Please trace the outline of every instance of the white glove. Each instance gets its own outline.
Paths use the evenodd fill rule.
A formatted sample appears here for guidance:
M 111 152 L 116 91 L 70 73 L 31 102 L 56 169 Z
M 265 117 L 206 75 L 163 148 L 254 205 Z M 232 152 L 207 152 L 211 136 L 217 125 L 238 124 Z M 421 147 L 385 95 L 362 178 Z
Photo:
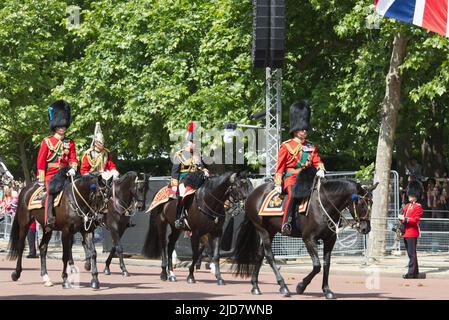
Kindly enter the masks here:
M 202 171 L 204 172 L 204 175 L 206 178 L 209 177 L 209 172 L 206 170 Z
M 117 180 L 119 177 L 119 172 L 117 170 L 113 170 L 111 171 L 113 178 L 113 180 Z
M 275 188 L 276 192 L 280 194 L 282 193 L 282 187 L 280 185 L 276 185 Z
M 317 171 L 316 176 L 318 176 L 320 178 L 324 178 L 325 176 L 325 171 L 322 169 L 321 169 Z
M 71 168 L 67 173 L 68 175 L 73 177 L 74 176 L 76 175 L 76 172 L 74 168 Z

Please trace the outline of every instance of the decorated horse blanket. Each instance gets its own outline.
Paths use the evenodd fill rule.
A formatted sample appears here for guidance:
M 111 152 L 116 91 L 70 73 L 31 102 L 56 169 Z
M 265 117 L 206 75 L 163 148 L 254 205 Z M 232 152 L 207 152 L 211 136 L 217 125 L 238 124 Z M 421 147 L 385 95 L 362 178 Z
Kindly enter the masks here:
M 287 202 L 287 196 L 283 197 L 274 189 L 268 193 L 264 199 L 258 214 L 261 216 L 283 216 L 286 202 Z M 310 199 L 305 199 L 298 207 L 297 213 L 305 213 Z

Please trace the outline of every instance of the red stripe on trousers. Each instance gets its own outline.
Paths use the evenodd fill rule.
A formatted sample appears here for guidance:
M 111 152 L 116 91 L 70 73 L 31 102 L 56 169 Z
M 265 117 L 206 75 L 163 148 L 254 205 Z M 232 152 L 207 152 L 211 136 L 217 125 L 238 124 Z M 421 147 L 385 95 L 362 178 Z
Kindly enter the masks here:
M 448 0 L 427 0 L 425 6 L 423 19 L 423 23 L 422 27 L 442 35 L 446 35 L 446 31 L 448 10 Z

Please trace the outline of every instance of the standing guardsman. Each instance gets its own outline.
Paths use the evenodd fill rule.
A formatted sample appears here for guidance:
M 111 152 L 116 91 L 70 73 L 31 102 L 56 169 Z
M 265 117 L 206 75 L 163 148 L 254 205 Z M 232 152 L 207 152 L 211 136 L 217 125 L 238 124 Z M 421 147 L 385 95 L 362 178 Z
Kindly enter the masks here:
M 112 159 L 112 155 L 110 150 L 106 149 L 104 145 L 104 137 L 102 133 L 100 124 L 98 121 L 95 128 L 93 140 L 91 146 L 84 154 L 81 162 L 80 173 L 84 175 L 91 173 L 96 173 L 105 174 L 109 176 L 104 179 L 108 181 L 111 175 L 114 181 L 119 178 L 119 173 L 115 164 Z
M 70 106 L 65 100 L 58 100 L 51 104 L 48 110 L 48 117 L 50 125 L 50 129 L 54 132 L 54 136 L 48 136 L 42 140 L 37 160 L 38 180 L 38 184 L 46 186 L 45 213 L 45 220 L 46 222 L 45 231 L 48 232 L 54 227 L 55 222 L 55 218 L 53 214 L 53 205 L 54 195 L 49 193 L 49 184 L 51 180 L 60 169 L 70 166 L 67 174 L 71 176 L 75 176 L 78 165 L 75 144 L 73 140 L 65 136 L 67 130 L 71 122 L 71 111 Z
M 210 175 L 203 160 L 199 153 L 195 152 L 195 146 L 193 138 L 194 123 L 192 120 L 189 125 L 188 132 L 186 138 L 187 146 L 175 154 L 171 174 L 170 187 L 172 194 L 177 197 L 178 201 L 175 225 L 176 229 L 181 229 L 185 227 L 185 219 L 186 215 L 185 210 L 185 200 L 184 195 L 188 194 L 189 191 L 196 188 L 197 183 L 188 183 L 186 186 L 185 183 L 192 174 L 201 170 L 206 178 Z
M 292 218 L 288 216 L 288 209 L 292 194 L 292 189 L 295 183 L 297 176 L 301 170 L 307 167 L 313 166 L 318 169 L 316 176 L 324 177 L 325 173 L 325 167 L 318 154 L 317 147 L 311 142 L 306 140 L 308 131 L 310 130 L 310 121 L 311 111 L 310 106 L 307 101 L 300 101 L 292 104 L 290 108 L 290 129 L 289 134 L 293 137 L 282 143 L 278 155 L 275 175 L 274 178 L 276 189 L 280 195 L 283 189 L 288 195 L 287 201 L 285 205 L 281 231 L 283 235 L 290 235 L 292 230 L 291 221 Z

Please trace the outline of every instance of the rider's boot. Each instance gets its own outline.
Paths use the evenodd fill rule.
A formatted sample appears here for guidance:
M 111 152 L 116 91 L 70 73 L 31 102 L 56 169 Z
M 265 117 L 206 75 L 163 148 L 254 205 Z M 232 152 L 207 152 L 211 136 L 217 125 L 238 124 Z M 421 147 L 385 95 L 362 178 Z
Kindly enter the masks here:
M 47 233 L 53 230 L 55 226 L 55 217 L 53 213 L 53 206 L 54 196 L 50 194 L 48 195 L 47 204 L 47 219 L 45 227 L 45 232 L 47 232 Z
M 176 229 L 180 229 L 185 228 L 185 219 L 186 215 L 185 214 L 185 210 L 184 206 L 182 202 L 182 199 L 178 199 L 177 209 L 176 216 L 175 227 Z

